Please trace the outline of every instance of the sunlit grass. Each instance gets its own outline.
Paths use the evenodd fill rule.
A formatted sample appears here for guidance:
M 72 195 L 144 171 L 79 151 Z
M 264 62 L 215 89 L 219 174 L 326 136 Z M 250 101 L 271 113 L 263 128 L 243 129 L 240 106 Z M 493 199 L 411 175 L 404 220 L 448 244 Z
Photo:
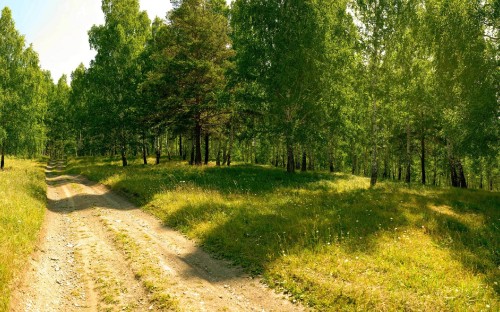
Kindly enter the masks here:
M 261 273 L 268 284 L 285 291 L 309 305 L 321 310 L 493 310 L 500 309 L 498 298 L 500 275 L 500 194 L 480 191 L 445 189 L 420 186 L 409 188 L 401 184 L 385 182 L 370 190 L 368 179 L 343 174 L 309 173 L 287 174 L 280 169 L 244 165 L 227 168 L 204 167 L 198 168 L 177 162 L 167 163 L 160 166 L 144 166 L 137 164 L 124 169 L 111 160 L 79 159 L 71 163 L 71 171 L 83 173 L 127 194 L 132 200 L 160 218 L 168 225 L 180 230 L 196 240 L 214 255 L 230 259 L 253 273 Z
M 9 158 L 5 170 L 0 172 L 0 311 L 6 311 L 8 307 L 13 277 L 21 273 L 29 255 L 32 251 L 40 229 L 46 206 L 46 188 L 43 168 L 40 163 L 26 160 L 18 160 Z

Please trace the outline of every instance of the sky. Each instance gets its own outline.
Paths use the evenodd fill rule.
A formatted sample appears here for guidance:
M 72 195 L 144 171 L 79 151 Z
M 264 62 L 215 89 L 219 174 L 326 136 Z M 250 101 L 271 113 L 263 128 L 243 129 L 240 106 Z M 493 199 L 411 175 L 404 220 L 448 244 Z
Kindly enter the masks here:
M 69 77 L 72 72 L 81 62 L 87 67 L 95 55 L 95 51 L 90 50 L 87 33 L 94 24 L 99 25 L 104 23 L 104 18 L 101 8 L 101 0 L 0 0 L 0 10 L 7 6 L 11 9 L 16 28 L 21 34 L 25 35 L 26 46 L 32 44 L 39 55 L 41 67 L 51 72 L 53 80 L 57 81 L 63 73 Z M 147 11 L 150 20 L 157 16 L 165 18 L 167 11 L 171 9 L 170 0 L 140 0 L 141 9 Z

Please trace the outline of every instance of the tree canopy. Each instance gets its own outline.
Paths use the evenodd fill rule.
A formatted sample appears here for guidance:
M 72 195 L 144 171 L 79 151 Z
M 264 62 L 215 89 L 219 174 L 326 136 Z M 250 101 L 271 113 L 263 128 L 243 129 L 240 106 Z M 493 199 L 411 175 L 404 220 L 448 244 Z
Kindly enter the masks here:
M 261 0 L 235 0 L 229 7 L 224 0 L 172 0 L 173 10 L 152 21 L 140 9 L 138 0 L 102 0 L 105 23 L 89 30 L 89 46 L 98 53 L 88 68 L 81 64 L 71 75 L 71 85 L 64 76 L 55 84 L 51 82 L 49 73 L 40 69 L 36 52 L 25 45 L 24 38 L 17 32 L 9 8 L 4 8 L 0 22 L 0 140 L 3 154 L 73 153 L 77 155 L 120 155 L 125 167 L 128 155 L 142 154 L 145 164 L 149 153 L 155 153 L 158 164 L 163 153 L 200 165 L 214 159 L 218 166 L 236 161 L 282 166 L 289 172 L 326 169 L 370 176 L 372 186 L 380 179 L 390 179 L 427 184 L 493 188 L 498 183 L 500 126 L 499 91 L 499 4 L 493 0 L 345 0 L 328 3 L 310 0 L 265 1 Z

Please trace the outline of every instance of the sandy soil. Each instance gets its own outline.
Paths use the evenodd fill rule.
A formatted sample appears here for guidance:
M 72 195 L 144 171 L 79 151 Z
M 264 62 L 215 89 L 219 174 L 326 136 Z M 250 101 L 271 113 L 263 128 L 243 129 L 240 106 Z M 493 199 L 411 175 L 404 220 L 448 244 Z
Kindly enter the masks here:
M 168 310 L 191 311 L 303 311 L 304 308 L 267 288 L 258 280 L 245 275 L 242 270 L 222 261 L 213 259 L 181 234 L 163 226 L 159 220 L 143 212 L 123 198 L 102 185 L 91 182 L 80 176 L 62 175 L 59 170 L 62 165 L 53 163 L 47 167 L 48 198 L 49 206 L 38 247 L 31 260 L 27 271 L 19 281 L 19 285 L 13 293 L 11 311 L 149 311 Z

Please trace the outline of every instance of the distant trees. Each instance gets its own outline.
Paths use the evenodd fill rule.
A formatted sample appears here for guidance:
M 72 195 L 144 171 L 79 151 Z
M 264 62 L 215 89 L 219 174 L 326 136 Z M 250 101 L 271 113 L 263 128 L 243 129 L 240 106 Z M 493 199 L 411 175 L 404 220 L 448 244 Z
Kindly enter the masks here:
M 26 48 L 23 36 L 17 31 L 9 8 L 3 8 L 0 19 L 0 149 L 1 153 L 0 168 L 4 168 L 6 154 L 15 154 L 27 156 L 34 156 L 39 154 L 44 150 L 45 134 L 45 128 L 43 120 L 47 106 L 48 93 L 51 83 L 49 74 L 40 70 L 38 56 L 31 46 Z
M 314 1 L 274 1 L 236 0 L 229 9 L 224 1 L 186 0 L 173 2 L 175 8 L 167 16 L 167 20 L 156 19 L 149 28 L 141 23 L 140 41 L 134 41 L 134 54 L 123 54 L 112 61 L 124 48 L 114 50 L 108 41 L 98 45 L 98 37 L 107 38 L 115 24 L 127 24 L 125 15 L 135 16 L 137 10 L 118 14 L 120 20 L 107 19 L 106 26 L 94 27 L 91 33 L 91 43 L 99 52 L 88 71 L 80 69 L 80 81 L 87 80 L 87 89 L 79 82 L 78 94 L 85 94 L 87 119 L 94 110 L 105 116 L 102 123 L 93 121 L 96 131 L 93 137 L 109 137 L 107 151 L 112 153 L 113 148 L 142 150 L 144 159 L 152 146 L 159 162 L 162 148 L 171 156 L 170 149 L 175 149 L 183 160 L 189 155 L 191 164 L 203 164 L 214 158 L 217 165 L 230 164 L 233 159 L 286 167 L 288 171 L 328 168 L 332 171 L 350 169 L 351 173 L 369 175 L 374 186 L 379 178 L 444 184 L 446 175 L 453 186 L 467 186 L 465 164 L 471 159 L 481 159 L 472 168 L 483 168 L 479 176 L 491 180 L 497 164 L 498 149 L 494 143 L 498 138 L 498 95 L 494 56 L 498 49 L 494 16 L 498 13 L 492 2 L 471 1 L 398 0 L 340 1 L 320 4 Z M 100 70 L 104 55 L 111 64 L 120 58 L 120 65 L 140 66 L 140 70 L 126 75 L 133 83 L 114 88 L 120 79 L 112 78 L 117 69 Z M 128 89 L 130 100 L 110 95 Z M 103 9 L 110 9 L 121 1 L 103 1 Z M 120 132 L 143 140 L 124 140 Z M 90 136 L 79 140 L 90 147 Z M 124 109 L 113 109 L 122 100 Z M 117 128 L 109 117 L 120 121 Z M 210 151 L 210 136 L 215 140 Z
M 50 154 L 55 158 L 61 157 L 65 151 L 75 150 L 76 146 L 74 146 L 74 130 L 71 126 L 70 120 L 71 116 L 69 97 L 70 95 L 70 88 L 67 81 L 67 77 L 63 75 L 55 86 L 53 86 L 49 92 L 50 104 L 46 115 L 45 122 L 47 129 L 47 148 Z
M 409 184 L 418 181 L 423 184 L 494 188 L 500 172 L 499 72 L 498 68 L 500 8 L 495 0 L 343 0 L 335 2 L 235 0 L 229 8 L 224 0 L 173 0 L 173 10 L 151 22 L 136 0 L 102 0 L 105 24 L 89 30 L 90 46 L 98 52 L 88 69 L 81 65 L 71 74 L 71 87 L 63 76 L 55 86 L 48 73 L 40 70 L 33 48 L 25 48 L 23 38 L 16 32 L 8 8 L 2 12 L 0 40 L 0 141 L 3 153 L 37 154 L 42 150 L 53 154 L 59 151 L 81 155 L 120 155 L 126 167 L 128 154 L 141 155 L 146 165 L 148 154 L 154 153 L 159 164 L 162 153 L 200 165 L 215 160 L 215 165 L 229 165 L 236 160 L 284 167 L 287 171 L 325 169 L 369 176 L 373 187 L 381 179 L 404 180 Z

